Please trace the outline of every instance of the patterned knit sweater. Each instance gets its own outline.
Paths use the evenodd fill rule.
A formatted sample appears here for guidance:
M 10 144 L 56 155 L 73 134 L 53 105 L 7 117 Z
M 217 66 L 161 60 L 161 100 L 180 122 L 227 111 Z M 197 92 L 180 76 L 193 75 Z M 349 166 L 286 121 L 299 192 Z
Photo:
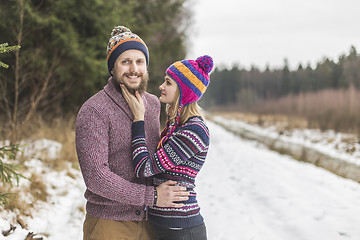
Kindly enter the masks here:
M 200 208 L 196 199 L 196 194 L 194 190 L 195 184 L 195 178 L 203 165 L 208 151 L 209 143 L 209 131 L 201 117 L 192 117 L 184 124 L 178 127 L 165 143 L 163 148 L 160 148 L 155 154 L 150 154 L 147 145 L 144 135 L 144 121 L 140 121 L 132 123 L 132 144 L 135 173 L 137 177 L 148 177 L 153 176 L 153 183 L 156 186 L 168 180 L 172 180 L 177 181 L 179 185 L 187 187 L 187 191 L 191 193 L 188 201 L 184 202 L 185 206 L 181 208 L 164 208 L 155 206 L 149 207 L 149 218 L 153 223 L 163 227 L 174 228 L 186 228 L 200 225 L 204 222 L 200 212 Z

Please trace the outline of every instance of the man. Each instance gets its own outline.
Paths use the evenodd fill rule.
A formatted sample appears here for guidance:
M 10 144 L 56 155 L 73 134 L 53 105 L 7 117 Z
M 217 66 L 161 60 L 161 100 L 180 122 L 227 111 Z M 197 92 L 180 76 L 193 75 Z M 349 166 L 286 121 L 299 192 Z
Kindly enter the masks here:
M 155 239 L 149 224 L 146 220 L 146 207 L 155 205 L 162 207 L 178 207 L 177 201 L 183 201 L 188 199 L 185 187 L 175 186 L 176 182 L 169 181 L 155 188 L 145 179 L 139 179 L 135 176 L 132 162 L 131 139 L 131 127 L 133 116 L 121 92 L 120 84 L 124 84 L 132 93 L 136 90 L 141 92 L 146 111 L 145 115 L 146 123 L 146 137 L 149 148 L 154 152 L 159 139 L 159 127 L 160 104 L 157 97 L 146 92 L 148 77 L 147 67 L 149 63 L 148 48 L 142 39 L 123 26 L 118 26 L 113 29 L 107 48 L 108 55 L 107 59 L 108 69 L 111 76 L 106 86 L 100 91 L 85 102 L 79 111 L 76 122 L 76 147 L 80 166 L 86 186 L 85 198 L 87 199 L 86 208 L 86 217 L 83 228 L 84 234 L 84 239 L 123 239 L 140 240 Z

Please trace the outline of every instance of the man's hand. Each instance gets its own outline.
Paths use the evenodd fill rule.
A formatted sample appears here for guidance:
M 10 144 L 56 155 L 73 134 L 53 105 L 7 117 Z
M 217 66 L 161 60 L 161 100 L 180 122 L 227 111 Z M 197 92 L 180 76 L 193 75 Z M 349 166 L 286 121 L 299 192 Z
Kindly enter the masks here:
M 177 182 L 173 181 L 170 180 L 163 183 L 156 187 L 157 193 L 157 201 L 156 206 L 163 207 L 172 207 L 179 208 L 184 206 L 184 204 L 180 203 L 173 203 L 176 202 L 185 201 L 189 199 L 189 192 L 186 191 L 186 187 L 179 186 L 175 185 L 176 183 Z

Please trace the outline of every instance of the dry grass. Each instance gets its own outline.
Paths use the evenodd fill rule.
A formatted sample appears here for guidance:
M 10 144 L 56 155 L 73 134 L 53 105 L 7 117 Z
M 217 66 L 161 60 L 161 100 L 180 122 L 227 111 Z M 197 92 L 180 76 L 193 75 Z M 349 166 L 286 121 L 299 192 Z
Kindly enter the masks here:
M 331 129 L 338 131 L 360 134 L 360 91 L 355 89 L 353 86 L 348 89 L 344 90 L 336 90 L 330 89 L 317 92 L 311 92 L 304 94 L 286 96 L 286 97 L 270 101 L 263 102 L 254 108 L 256 112 L 261 113 L 284 114 L 288 116 L 300 116 L 306 119 L 309 128 L 319 128 L 322 130 Z
M 24 123 L 19 127 L 20 129 L 19 133 L 21 133 L 18 138 L 21 139 L 27 139 L 32 140 L 43 139 L 43 138 L 52 140 L 58 142 L 62 144 L 62 148 L 57 159 L 42 159 L 45 163 L 51 165 L 54 170 L 59 171 L 63 170 L 67 168 L 69 161 L 74 168 L 79 168 L 76 154 L 75 143 L 75 132 L 74 128 L 75 122 L 75 116 L 71 116 L 66 118 L 57 118 L 50 121 L 46 121 L 40 117 L 37 117 L 30 121 Z
M 72 117 L 54 119 L 50 121 L 45 121 L 42 117 L 37 117 L 28 122 L 23 123 L 18 129 L 19 134 L 18 139 L 25 139 L 28 141 L 42 139 L 44 138 L 58 142 L 62 144 L 62 148 L 58 157 L 54 159 L 48 159 L 45 157 L 40 160 L 49 168 L 58 171 L 68 170 L 69 166 L 69 162 L 74 168 L 79 168 L 75 148 L 75 132 L 74 130 L 75 116 L 70 116 Z M 13 196 L 14 201 L 9 201 L 3 209 L 15 212 L 19 216 L 31 216 L 32 209 L 38 201 L 46 202 L 48 198 L 47 188 L 45 180 L 43 180 L 41 173 L 33 173 L 30 167 L 25 167 L 20 170 L 20 173 L 29 176 L 29 181 L 25 180 L 21 187 L 0 186 L 0 191 L 15 193 Z M 21 157 L 17 159 L 19 164 L 23 165 L 31 156 L 24 157 L 19 155 Z M 0 129 L 0 132 L 6 133 L 6 129 Z M 70 171 L 67 171 L 69 177 L 73 177 Z
M 241 120 L 250 124 L 256 124 L 263 127 L 271 126 L 275 126 L 279 132 L 292 129 L 303 129 L 308 128 L 308 123 L 306 119 L 298 117 L 282 115 L 278 114 L 263 114 L 245 113 L 235 112 L 219 111 L 210 113 L 212 114 L 225 117 L 234 119 Z
M 277 99 L 262 101 L 257 102 L 250 110 L 245 110 L 240 107 L 235 105 L 227 108 L 221 108 L 222 112 L 252 112 L 244 115 L 238 114 L 235 115 L 243 120 L 261 125 L 264 123 L 273 123 L 277 122 L 282 123 L 284 128 L 315 128 L 323 130 L 331 129 L 338 132 L 353 133 L 360 136 L 360 91 L 353 87 L 346 89 L 330 89 L 314 92 L 301 93 L 297 95 L 290 95 Z M 219 109 L 213 108 L 212 111 L 219 111 Z
M 33 197 L 34 198 L 34 202 L 41 201 L 46 202 L 48 197 L 47 188 L 47 187 L 44 183 L 44 181 L 41 176 L 36 174 L 32 174 L 30 181 L 29 191 Z
M 27 200 L 23 197 L 20 191 L 20 190 L 17 189 L 14 191 L 14 189 L 11 189 L 11 192 L 15 194 L 14 196 L 14 200 L 8 202 L 3 209 L 6 210 L 14 212 L 19 216 L 28 216 L 32 217 L 31 210 L 33 207 L 34 206 L 33 203 L 31 203 L 29 204 Z M 21 190 L 21 191 L 25 191 L 23 190 Z
M 48 196 L 47 187 L 44 182 L 41 176 L 33 172 L 29 180 L 29 184 L 24 184 L 20 187 L 14 187 L 10 188 L 9 186 L 2 187 L 1 191 L 7 192 L 11 192 L 15 195 L 12 196 L 13 200 L 8 202 L 3 209 L 8 210 L 15 212 L 20 216 L 31 216 L 32 209 L 37 202 L 41 201 L 46 203 Z

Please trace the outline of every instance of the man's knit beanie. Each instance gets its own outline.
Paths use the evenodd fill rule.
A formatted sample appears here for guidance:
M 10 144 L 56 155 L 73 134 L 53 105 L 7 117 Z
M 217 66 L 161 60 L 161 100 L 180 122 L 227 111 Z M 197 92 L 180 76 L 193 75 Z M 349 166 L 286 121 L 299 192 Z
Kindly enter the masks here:
M 146 58 L 146 62 L 148 66 L 149 62 L 149 54 L 148 49 L 144 41 L 137 35 L 133 33 L 127 28 L 123 26 L 115 26 L 111 33 L 111 37 L 107 46 L 107 57 L 108 71 L 112 76 L 111 72 L 118 57 L 125 51 L 130 49 L 134 49 L 142 51 Z

